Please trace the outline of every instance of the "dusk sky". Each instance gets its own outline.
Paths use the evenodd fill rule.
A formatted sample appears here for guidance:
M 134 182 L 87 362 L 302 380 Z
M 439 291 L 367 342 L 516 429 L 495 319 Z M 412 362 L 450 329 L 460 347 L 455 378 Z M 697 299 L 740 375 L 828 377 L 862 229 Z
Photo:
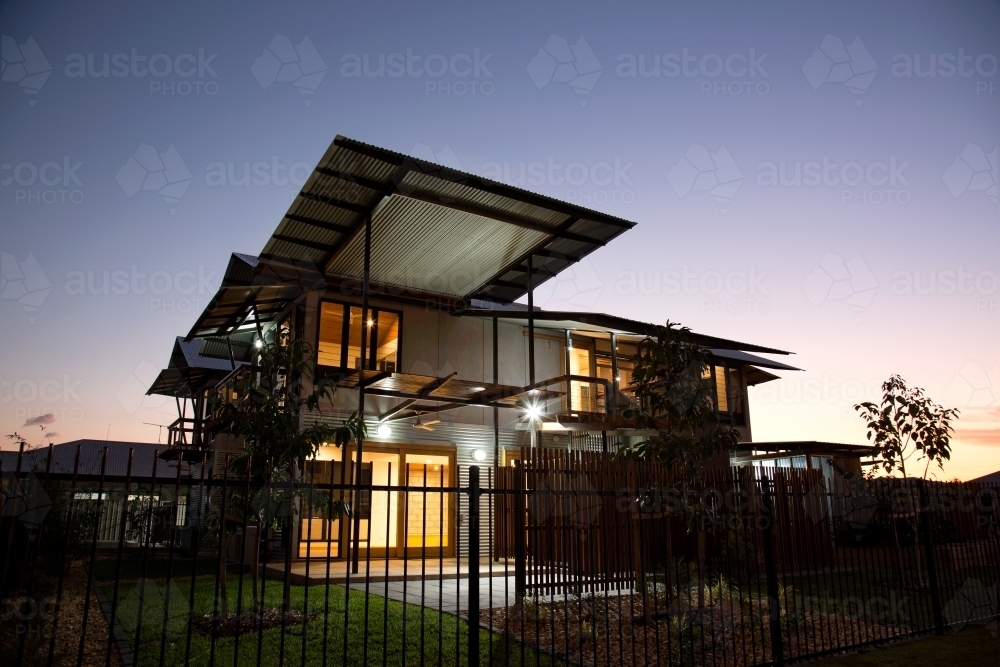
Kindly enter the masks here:
M 230 252 L 259 253 L 308 175 L 337 133 L 636 221 L 639 225 L 537 293 L 541 307 L 605 312 L 651 322 L 678 321 L 698 332 L 793 351 L 784 361 L 805 370 L 750 390 L 754 439 L 865 442 L 865 427 L 851 405 L 878 398 L 880 383 L 895 372 L 962 414 L 945 478 L 971 479 L 1000 469 L 1000 215 L 997 202 L 997 147 L 1000 142 L 1000 4 L 993 2 L 618 2 L 307 3 L 301 2 L 48 3 L 18 1 L 0 6 L 3 67 L 0 101 L 0 244 L 3 284 L 0 294 L 0 434 L 20 433 L 36 444 L 86 438 L 156 442 L 159 427 L 176 417 L 173 403 L 143 393 L 218 286 Z

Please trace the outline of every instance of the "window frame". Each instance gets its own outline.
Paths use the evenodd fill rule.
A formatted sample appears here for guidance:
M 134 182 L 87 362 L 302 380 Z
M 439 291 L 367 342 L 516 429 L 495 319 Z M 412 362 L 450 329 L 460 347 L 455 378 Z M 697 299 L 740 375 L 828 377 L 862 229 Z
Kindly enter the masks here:
M 349 366 L 343 365 L 349 345 L 350 335 L 350 327 L 349 308 L 355 307 L 363 310 L 362 304 L 332 299 L 321 298 L 317 304 L 315 360 L 317 368 L 329 369 L 341 371 L 348 370 L 358 370 Z M 341 333 L 341 365 L 320 364 L 319 359 L 321 339 L 323 304 L 331 304 L 340 306 L 344 309 L 343 314 L 344 323 Z M 403 310 L 398 310 L 369 305 L 369 314 L 384 312 L 396 315 L 398 331 L 397 339 L 395 372 L 401 372 L 402 362 Z M 378 350 L 377 331 L 377 325 L 374 330 L 376 339 L 372 345 L 372 334 L 367 335 L 369 339 L 366 346 L 366 364 L 374 364 L 375 356 L 372 352 Z M 362 323 L 362 338 L 364 338 L 364 323 Z M 344 339 L 345 330 L 348 335 Z M 374 370 L 371 366 L 366 370 Z

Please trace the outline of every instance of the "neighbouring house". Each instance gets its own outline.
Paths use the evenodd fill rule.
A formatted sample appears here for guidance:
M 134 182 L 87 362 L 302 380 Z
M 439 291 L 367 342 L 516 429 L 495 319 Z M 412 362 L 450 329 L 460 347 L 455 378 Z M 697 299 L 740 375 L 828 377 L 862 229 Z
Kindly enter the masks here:
M 87 514 L 88 508 L 101 510 L 101 518 L 97 525 L 96 538 L 98 542 L 117 542 L 120 535 L 122 514 L 126 494 L 132 506 L 150 505 L 165 516 L 171 516 L 179 527 L 191 523 L 186 515 L 188 500 L 193 499 L 196 506 L 200 490 L 190 484 L 192 467 L 166 445 L 138 442 L 83 439 L 18 451 L 0 451 L 3 499 L 22 498 L 30 507 L 19 506 L 21 511 L 47 512 L 52 500 L 43 490 L 44 484 L 57 485 L 58 490 L 68 495 L 77 511 Z M 125 531 L 135 533 L 142 532 L 127 525 Z M 21 480 L 15 487 L 15 478 L 19 472 Z
M 252 368 L 256 346 L 282 335 L 305 338 L 314 350 L 318 373 L 336 380 L 337 397 L 319 413 L 304 413 L 304 420 L 340 420 L 362 408 L 371 436 L 358 447 L 323 446 L 304 474 L 318 484 L 345 480 L 345 461 L 361 460 L 361 482 L 385 486 L 453 487 L 466 484 L 469 465 L 506 466 L 525 446 L 610 452 L 639 436 L 620 416 L 630 401 L 629 386 L 638 343 L 656 330 L 654 325 L 608 314 L 542 311 L 534 306 L 534 289 L 635 226 L 625 220 L 338 136 L 320 161 L 258 255 L 232 254 L 220 288 L 186 334 L 176 339 L 169 363 L 148 391 L 177 398 L 181 413 L 170 429 L 170 447 L 193 466 L 206 457 L 216 475 L 241 448 L 240 441 L 212 426 L 211 398 L 229 393 L 240 374 Z M 718 420 L 737 427 L 745 444 L 729 463 L 818 468 L 864 455 L 864 449 L 821 443 L 754 443 L 747 387 L 777 379 L 771 370 L 798 370 L 764 355 L 788 355 L 778 349 L 695 333 L 693 339 L 713 352 L 705 380 L 712 385 Z M 419 556 L 424 549 L 449 552 L 464 509 L 447 507 L 448 495 L 402 493 L 377 495 L 358 509 L 369 539 L 357 546 L 372 555 Z M 338 519 L 304 516 L 289 540 L 293 556 L 343 557 L 352 538 Z

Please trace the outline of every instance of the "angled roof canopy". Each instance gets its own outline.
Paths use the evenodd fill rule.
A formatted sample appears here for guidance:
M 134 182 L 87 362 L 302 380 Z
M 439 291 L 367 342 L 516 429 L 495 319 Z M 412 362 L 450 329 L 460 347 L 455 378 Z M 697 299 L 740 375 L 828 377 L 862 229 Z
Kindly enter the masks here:
M 372 283 L 462 299 L 482 298 L 502 303 L 510 303 L 528 292 L 527 258 L 533 256 L 533 286 L 541 283 L 633 227 L 635 223 L 343 137 L 337 136 L 267 243 L 260 258 L 313 265 L 321 274 L 361 279 L 363 271 L 363 229 L 367 218 L 372 215 Z

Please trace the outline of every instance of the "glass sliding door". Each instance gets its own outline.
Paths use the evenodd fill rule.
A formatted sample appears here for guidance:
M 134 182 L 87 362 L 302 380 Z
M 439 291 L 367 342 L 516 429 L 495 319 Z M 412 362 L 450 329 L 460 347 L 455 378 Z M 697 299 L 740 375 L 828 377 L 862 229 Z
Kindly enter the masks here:
M 407 454 L 406 459 L 406 485 L 417 490 L 407 491 L 404 525 L 406 557 L 448 555 L 451 551 L 450 528 L 451 524 L 452 500 L 449 493 L 435 490 L 451 486 L 450 457 L 420 454 Z

